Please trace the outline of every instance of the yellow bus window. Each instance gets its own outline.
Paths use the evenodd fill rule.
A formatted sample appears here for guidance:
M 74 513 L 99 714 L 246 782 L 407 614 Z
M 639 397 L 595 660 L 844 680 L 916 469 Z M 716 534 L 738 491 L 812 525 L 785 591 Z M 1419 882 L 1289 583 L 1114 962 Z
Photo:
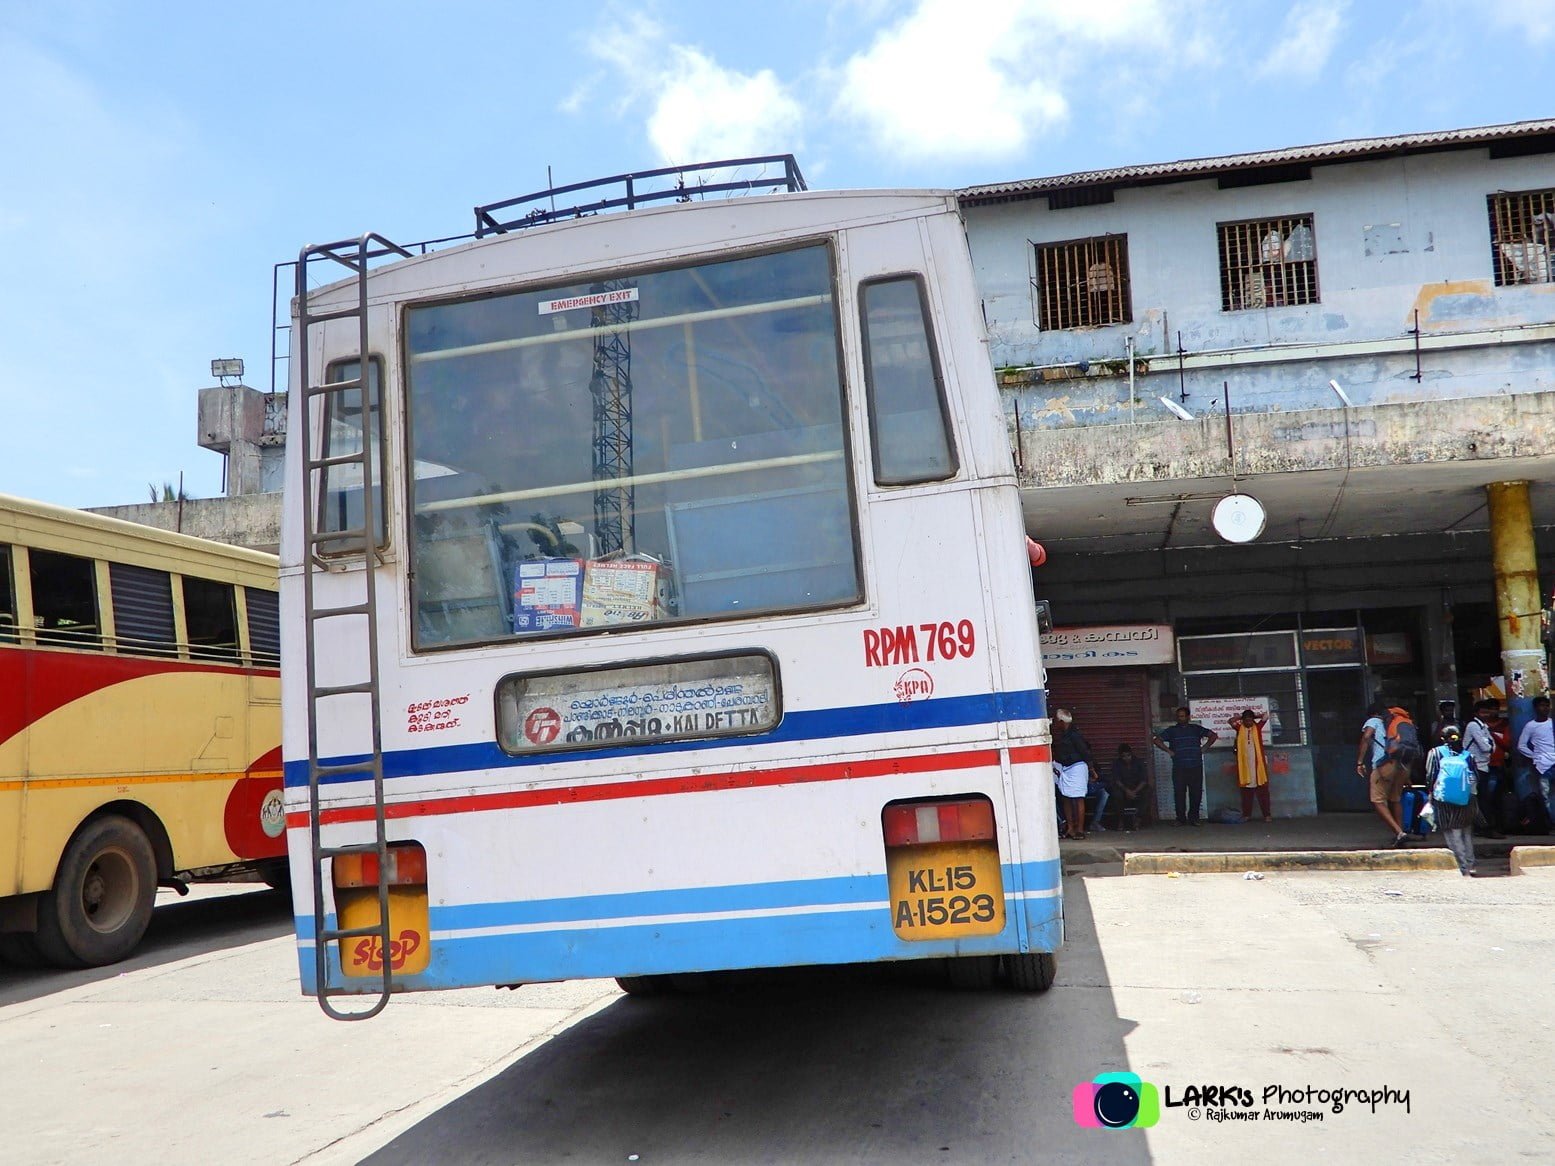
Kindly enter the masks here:
M 54 552 L 32 549 L 29 556 L 36 639 L 41 644 L 96 648 L 101 648 L 95 580 L 95 565 L 91 559 Z

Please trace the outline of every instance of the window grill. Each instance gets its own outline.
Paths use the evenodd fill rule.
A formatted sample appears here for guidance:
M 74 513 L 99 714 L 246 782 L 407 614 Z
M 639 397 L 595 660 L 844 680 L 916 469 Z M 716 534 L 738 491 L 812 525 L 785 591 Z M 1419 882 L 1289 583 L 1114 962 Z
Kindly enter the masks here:
M 1555 189 L 1491 194 L 1488 198 L 1491 246 L 1494 281 L 1498 287 L 1555 282 Z
M 1130 285 L 1126 235 L 1113 235 L 1035 245 L 1036 275 L 1033 281 L 1038 294 L 1038 327 L 1043 330 L 1058 330 L 1126 323 L 1132 321 Z
M 1219 224 L 1219 236 L 1222 306 L 1223 311 L 1251 310 L 1318 303 L 1319 295 L 1316 248 L 1312 214 Z

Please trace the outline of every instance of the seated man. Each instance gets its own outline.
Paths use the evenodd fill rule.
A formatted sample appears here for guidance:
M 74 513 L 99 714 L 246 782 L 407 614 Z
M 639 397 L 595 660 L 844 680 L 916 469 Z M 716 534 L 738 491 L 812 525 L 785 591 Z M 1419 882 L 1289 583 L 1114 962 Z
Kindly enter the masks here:
M 1148 791 L 1148 780 L 1142 761 L 1134 756 L 1131 745 L 1121 744 L 1112 763 L 1109 778 L 1112 795 L 1117 799 L 1119 823 L 1124 830 L 1132 830 L 1143 815 Z

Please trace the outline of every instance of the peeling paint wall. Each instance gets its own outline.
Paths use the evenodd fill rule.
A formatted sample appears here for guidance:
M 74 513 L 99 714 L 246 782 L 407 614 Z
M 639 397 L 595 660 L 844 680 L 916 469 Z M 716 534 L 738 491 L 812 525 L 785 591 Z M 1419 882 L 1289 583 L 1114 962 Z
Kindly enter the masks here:
M 1234 425 L 1238 473 L 1246 475 L 1381 467 L 1518 458 L 1555 458 L 1555 394 L 1527 394 L 1372 406 L 1354 409 L 1348 418 L 1335 419 L 1336 409 L 1309 413 L 1271 413 L 1237 416 Z M 1228 464 L 1225 425 L 1222 415 L 1210 414 L 1195 423 L 1150 419 L 1150 423 L 1096 429 L 1023 427 L 1020 436 L 1019 482 L 1023 489 L 1070 486 L 1157 482 L 1225 476 Z
M 1220 191 L 1213 179 L 1118 190 L 1114 203 L 1049 212 L 1046 199 L 966 208 L 968 231 L 996 367 L 1068 366 L 1002 377 L 1010 409 L 1018 401 L 1024 423 L 1046 426 L 1106 424 L 1129 419 L 1131 408 L 1125 361 L 1129 338 L 1138 359 L 1133 411 L 1164 416 L 1158 397 L 1169 396 L 1197 415 L 1222 408 L 1222 382 L 1229 382 L 1233 412 L 1331 408 L 1338 404 L 1327 382 L 1336 378 L 1358 405 L 1555 389 L 1555 285 L 1497 288 L 1493 283 L 1486 197 L 1489 193 L 1555 187 L 1555 155 L 1491 160 L 1484 148 L 1314 167 L 1310 180 Z M 1313 217 L 1321 302 L 1301 307 L 1221 311 L 1217 223 L 1310 213 Z M 1133 323 L 1100 328 L 1040 332 L 1035 325 L 1032 244 L 1110 234 L 1128 234 Z M 1414 330 L 1417 312 L 1421 347 L 1417 380 Z M 1178 335 L 1192 367 L 1178 369 Z M 1262 364 L 1239 359 L 1249 352 L 1264 354 Z

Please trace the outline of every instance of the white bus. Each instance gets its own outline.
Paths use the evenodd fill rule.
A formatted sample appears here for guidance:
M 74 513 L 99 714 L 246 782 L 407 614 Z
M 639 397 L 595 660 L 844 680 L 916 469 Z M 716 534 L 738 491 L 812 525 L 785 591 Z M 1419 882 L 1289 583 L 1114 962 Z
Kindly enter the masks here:
M 288 505 L 282 552 L 284 751 L 301 984 L 332 1016 L 370 1016 L 399 991 L 615 976 L 628 992 L 656 991 L 690 972 L 934 958 L 957 985 L 1047 989 L 1063 929 L 1044 677 L 1017 485 L 958 207 L 946 192 L 799 192 L 658 206 L 561 220 L 538 214 L 460 245 L 410 257 L 377 237 L 304 250 L 293 313 Z M 356 277 L 311 291 L 320 255 L 354 267 Z M 378 996 L 368 1010 L 331 1004 L 349 993 Z

